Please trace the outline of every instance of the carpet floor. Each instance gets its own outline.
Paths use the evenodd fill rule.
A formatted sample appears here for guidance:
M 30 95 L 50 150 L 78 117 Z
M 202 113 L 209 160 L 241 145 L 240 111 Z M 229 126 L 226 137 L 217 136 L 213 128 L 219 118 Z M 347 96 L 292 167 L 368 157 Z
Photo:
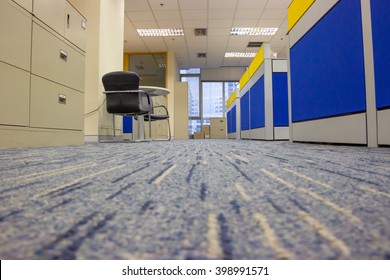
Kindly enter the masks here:
M 0 259 L 280 259 L 390 259 L 390 149 L 342 146 L 332 146 L 283 142 L 268 142 L 212 139 L 141 143 L 99 143 L 76 146 L 12 149 L 0 150 Z

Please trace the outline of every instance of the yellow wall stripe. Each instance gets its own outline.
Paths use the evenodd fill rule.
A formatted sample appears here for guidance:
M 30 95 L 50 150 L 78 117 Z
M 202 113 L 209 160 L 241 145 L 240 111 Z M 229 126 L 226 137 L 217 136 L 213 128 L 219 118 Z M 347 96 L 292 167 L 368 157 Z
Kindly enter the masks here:
M 262 45 L 257 54 L 251 63 L 249 67 L 249 71 L 250 77 L 252 77 L 260 66 L 261 66 L 264 61 L 264 45 L 263 47 Z
M 226 108 L 227 108 L 233 103 L 236 98 L 237 94 L 236 93 L 236 89 L 231 95 L 227 101 L 226 104 Z
M 248 82 L 250 77 L 249 76 L 249 70 L 248 68 L 242 76 L 240 80 L 240 89 L 244 89 L 243 88 L 247 83 Z
M 301 18 L 311 6 L 315 1 L 316 0 L 294 0 L 290 5 L 288 8 L 288 31 L 290 31 Z

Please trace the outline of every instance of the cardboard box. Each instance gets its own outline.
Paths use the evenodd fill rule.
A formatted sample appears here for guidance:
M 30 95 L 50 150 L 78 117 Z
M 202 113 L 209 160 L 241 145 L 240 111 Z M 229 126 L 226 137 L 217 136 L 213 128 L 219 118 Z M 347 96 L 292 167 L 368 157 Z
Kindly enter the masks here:
M 202 125 L 202 131 L 204 134 L 204 138 L 209 139 L 210 137 L 210 125 Z
M 204 132 L 194 132 L 194 139 L 204 139 L 205 137 L 205 136 Z

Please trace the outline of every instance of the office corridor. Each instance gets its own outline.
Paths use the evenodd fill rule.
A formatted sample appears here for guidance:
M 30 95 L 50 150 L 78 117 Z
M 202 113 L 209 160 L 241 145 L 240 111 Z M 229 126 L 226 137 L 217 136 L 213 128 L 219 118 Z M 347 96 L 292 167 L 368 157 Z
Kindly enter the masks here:
M 343 146 L 328 146 L 282 142 L 268 142 L 229 140 L 177 140 L 172 142 L 89 144 L 77 146 L 12 149 L 0 150 L 0 259 L 390 259 L 390 149 Z

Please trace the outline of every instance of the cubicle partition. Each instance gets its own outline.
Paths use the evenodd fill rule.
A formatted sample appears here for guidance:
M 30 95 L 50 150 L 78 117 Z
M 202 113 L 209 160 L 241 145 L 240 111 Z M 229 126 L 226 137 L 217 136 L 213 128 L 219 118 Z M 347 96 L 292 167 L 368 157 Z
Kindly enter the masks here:
M 378 145 L 390 145 L 390 84 L 389 80 L 390 54 L 389 52 L 390 48 L 390 2 L 381 0 L 370 0 L 371 10 L 373 47 L 374 61 L 375 81 L 376 103 L 378 127 Z
M 264 44 L 240 81 L 241 139 L 272 140 L 285 140 L 289 139 L 288 116 L 287 72 L 287 60 L 271 59 L 271 51 L 268 44 Z
M 226 113 L 227 119 L 227 138 L 230 139 L 239 139 L 240 137 L 240 124 L 239 120 L 240 120 L 239 114 L 240 110 L 240 104 L 239 99 L 237 95 L 237 91 L 236 92 L 235 90 L 229 98 L 226 105 L 227 109 L 227 115 Z
M 385 29 L 389 30 L 390 17 L 388 11 L 390 5 L 387 1 L 373 0 L 369 1 L 353 0 L 306 1 L 305 2 L 294 0 L 289 8 L 289 97 L 291 136 L 292 141 L 360 144 L 372 146 L 390 143 L 390 132 L 389 128 L 390 114 L 390 107 L 389 86 L 386 80 L 388 75 L 389 57 L 387 51 L 389 44 L 389 32 L 385 33 Z

